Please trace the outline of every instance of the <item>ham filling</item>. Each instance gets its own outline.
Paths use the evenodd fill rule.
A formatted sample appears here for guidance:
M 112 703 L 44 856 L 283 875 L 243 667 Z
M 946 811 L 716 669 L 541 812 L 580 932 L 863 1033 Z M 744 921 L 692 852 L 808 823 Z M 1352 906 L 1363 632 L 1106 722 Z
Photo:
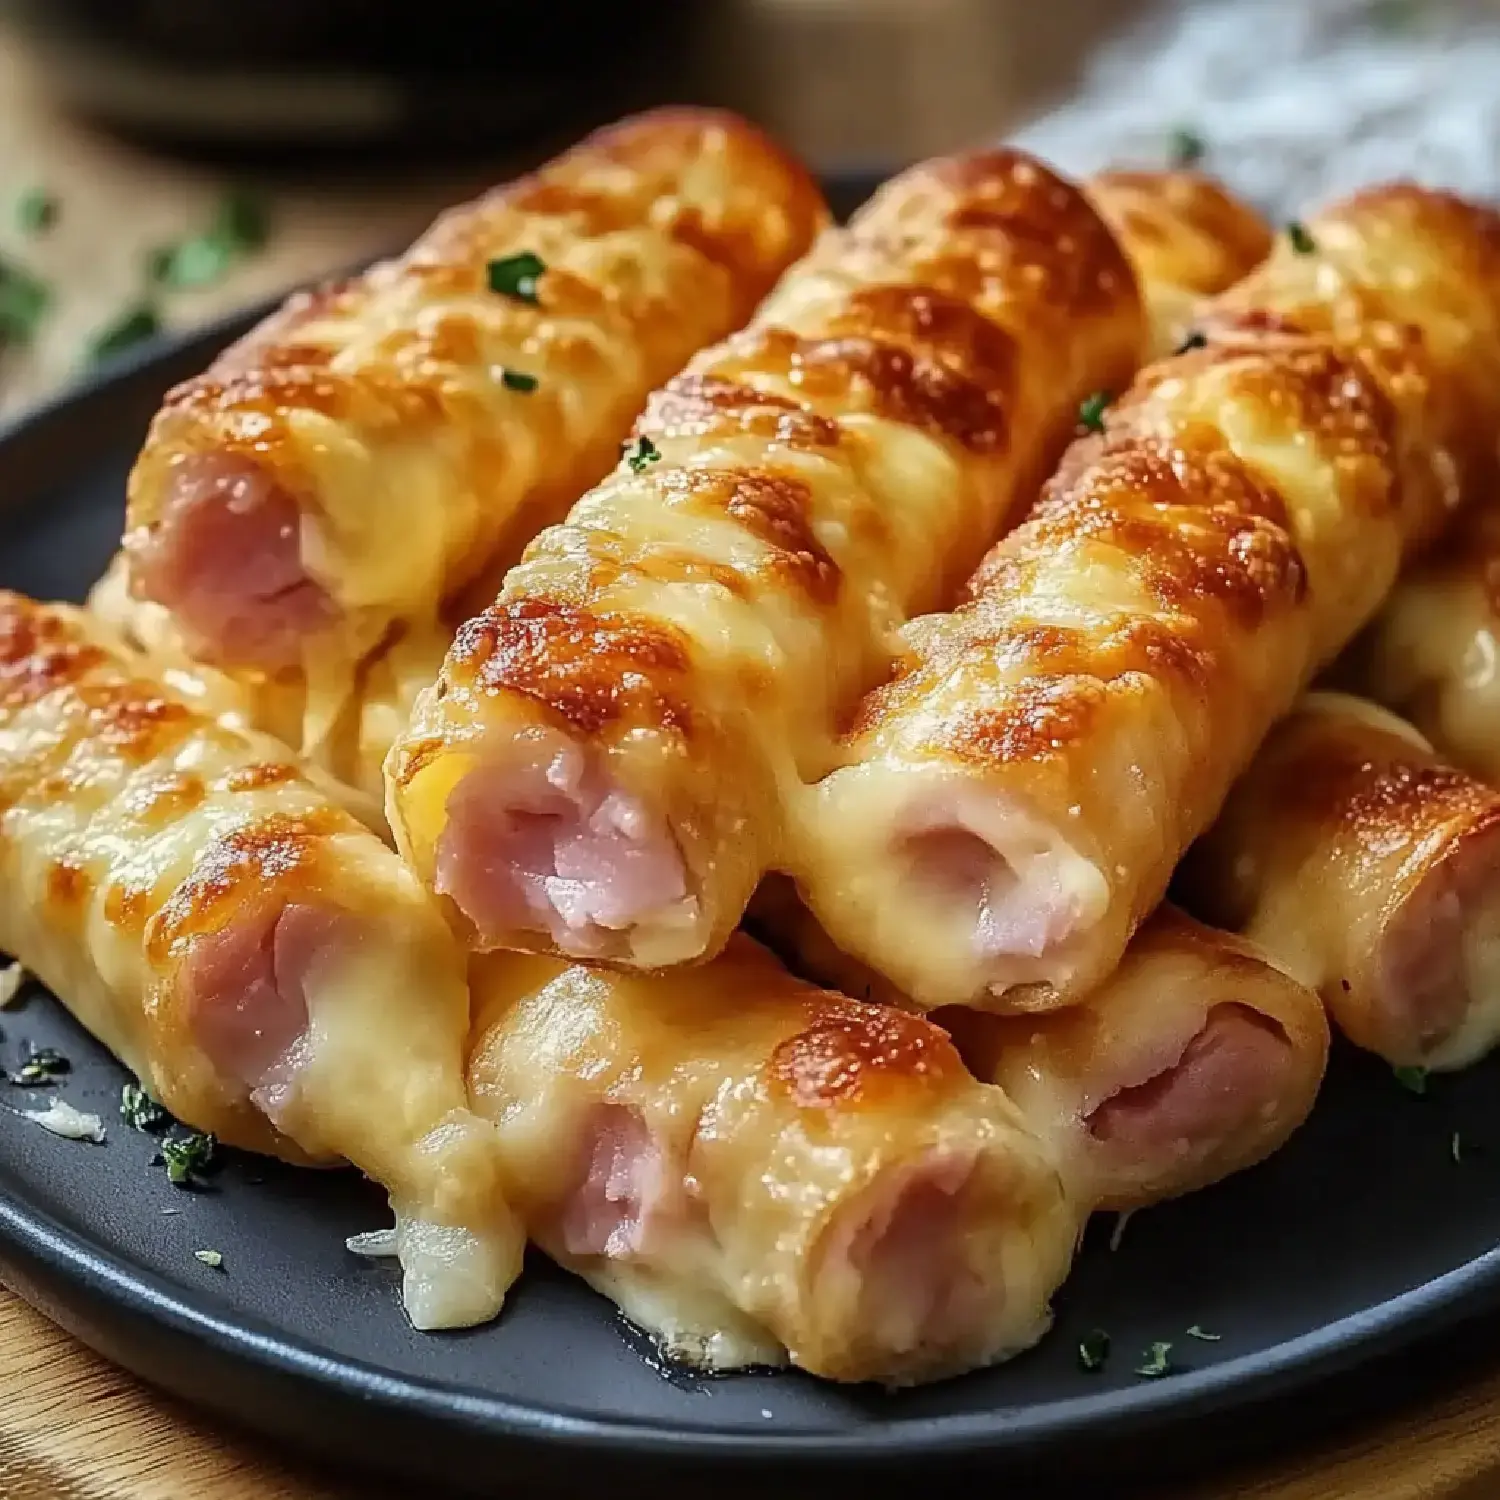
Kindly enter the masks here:
M 838 1307 L 831 1285 L 842 1281 L 857 1286 L 858 1337 L 892 1353 L 939 1352 L 980 1342 L 1000 1311 L 998 1277 L 981 1280 L 964 1251 L 969 1226 L 968 1191 L 977 1166 L 973 1154 L 933 1153 L 882 1173 L 851 1207 L 843 1211 L 819 1247 L 819 1269 L 814 1295 Z
M 557 1229 L 567 1254 L 624 1260 L 650 1255 L 685 1218 L 686 1201 L 678 1182 L 674 1182 L 661 1147 L 638 1110 L 612 1102 L 596 1106 L 583 1133 L 582 1168 L 578 1183 L 563 1205 Z
M 676 932 L 696 919 L 699 905 L 688 890 L 686 870 L 674 841 L 632 797 L 612 786 L 579 747 L 557 735 L 538 737 L 539 754 L 525 760 L 484 763 L 462 779 L 448 797 L 446 825 L 437 846 L 436 887 L 455 901 L 486 946 L 501 946 L 508 934 L 543 931 L 562 953 L 581 958 L 638 957 L 631 930 L 648 925 Z
M 274 1123 L 293 1086 L 297 1053 L 309 1023 L 307 979 L 315 963 L 333 947 L 348 941 L 346 915 L 306 904 L 292 903 L 235 921 L 194 943 L 182 976 L 194 1037 L 218 1073 L 245 1086 L 254 1102 Z
M 302 638 L 333 623 L 339 611 L 330 596 L 306 574 L 301 558 L 301 515 L 296 500 L 250 459 L 207 452 L 187 458 L 175 466 L 159 521 L 131 541 L 133 591 L 171 611 L 192 653 L 215 663 L 275 670 L 300 663 Z
M 1292 1053 L 1286 1035 L 1272 1019 L 1238 1002 L 1216 1004 L 1175 1062 L 1140 1083 L 1117 1090 L 1088 1113 L 1086 1124 L 1092 1139 L 1135 1158 L 1175 1163 L 1185 1158 L 1205 1159 L 1224 1143 L 1260 1122 L 1275 1102 Z
M 1374 968 L 1375 998 L 1390 1053 L 1440 1067 L 1465 1067 L 1491 1049 L 1500 1035 L 1500 831 L 1498 827 L 1459 842 L 1422 878 L 1383 933 Z

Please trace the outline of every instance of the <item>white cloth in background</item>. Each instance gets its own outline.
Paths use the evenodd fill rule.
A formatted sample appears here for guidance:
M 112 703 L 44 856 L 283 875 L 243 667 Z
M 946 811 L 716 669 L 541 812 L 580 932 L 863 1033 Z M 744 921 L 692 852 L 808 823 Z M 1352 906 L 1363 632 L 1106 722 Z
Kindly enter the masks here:
M 1352 188 L 1401 176 L 1491 199 L 1500 196 L 1500 0 L 1172 0 L 1130 32 L 1102 49 L 1071 101 L 1013 134 L 1012 140 L 1077 175 L 1111 164 L 1161 165 L 1176 127 L 1193 131 L 1207 146 L 1202 164 L 1269 213 L 1285 217 Z

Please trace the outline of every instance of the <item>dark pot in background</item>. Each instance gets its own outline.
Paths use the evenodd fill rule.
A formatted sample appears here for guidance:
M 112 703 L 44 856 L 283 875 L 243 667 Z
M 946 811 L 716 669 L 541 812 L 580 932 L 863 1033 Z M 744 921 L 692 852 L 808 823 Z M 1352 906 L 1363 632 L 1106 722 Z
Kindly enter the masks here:
M 359 151 L 370 148 L 490 149 L 508 142 L 567 133 L 644 104 L 693 96 L 687 70 L 702 4 L 691 0 L 587 0 L 230 0 L 0 0 L 0 17 L 29 41 L 50 83 L 67 106 L 114 128 L 174 146 L 241 151 Z

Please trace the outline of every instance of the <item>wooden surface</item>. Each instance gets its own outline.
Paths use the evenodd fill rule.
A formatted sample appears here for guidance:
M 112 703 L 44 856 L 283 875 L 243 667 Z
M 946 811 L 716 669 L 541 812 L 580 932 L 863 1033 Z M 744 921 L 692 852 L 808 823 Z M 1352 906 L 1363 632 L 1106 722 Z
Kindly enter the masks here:
M 230 1435 L 108 1365 L 0 1287 L 0 1500 L 376 1500 L 367 1485 L 321 1478 L 238 1435 Z M 146 250 L 202 226 L 223 184 L 214 174 L 144 155 L 85 130 L 55 113 L 16 51 L 0 32 L 0 207 L 21 189 L 41 182 L 63 203 L 58 226 L 43 246 L 19 244 L 0 212 L 0 249 L 43 258 L 60 300 L 35 351 L 0 365 L 0 414 L 20 409 L 71 379 L 88 336 L 136 295 Z M 801 53 L 806 88 L 785 76 L 762 110 L 802 148 L 818 156 L 909 156 L 994 130 L 1047 87 L 1046 69 L 1019 69 L 994 37 L 979 47 L 962 45 L 962 17 L 986 0 L 932 0 L 925 30 L 903 49 L 896 29 L 903 6 L 868 0 L 883 32 L 861 33 L 867 77 L 913 59 L 902 100 L 912 127 L 901 137 L 862 132 L 856 121 L 895 113 L 863 109 L 849 90 L 849 48 L 839 41 L 840 0 L 751 0 L 725 30 L 746 70 L 725 96 L 754 109 L 757 76 L 765 88 L 791 29 L 809 16 L 817 49 Z M 1320 1500 L 1333 1496 L 1378 1500 L 1481 1500 L 1500 1495 L 1500 1373 L 1499 1369 L 1457 1391 L 1359 1429 L 1328 1447 L 1199 1484 L 1152 1489 L 1157 1500 Z M 437 208 L 505 169 L 499 162 L 483 173 L 441 174 L 364 186 L 271 188 L 275 229 L 271 244 L 216 287 L 174 298 L 164 309 L 171 324 L 189 324 L 410 237 Z M 818 55 L 841 55 L 841 87 L 818 91 Z M 1060 33 L 1069 31 L 1084 0 L 1051 0 Z M 1052 62 L 1065 73 L 1064 50 Z

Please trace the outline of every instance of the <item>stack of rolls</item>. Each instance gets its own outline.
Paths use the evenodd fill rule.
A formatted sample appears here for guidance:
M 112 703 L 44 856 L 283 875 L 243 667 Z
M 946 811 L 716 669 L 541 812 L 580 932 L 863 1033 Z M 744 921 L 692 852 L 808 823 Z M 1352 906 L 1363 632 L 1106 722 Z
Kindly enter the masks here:
M 133 474 L 123 549 L 84 611 L 0 599 L 0 849 L 17 889 L 0 937 L 184 1121 L 290 1159 L 349 1160 L 391 1192 L 410 1314 L 424 1328 L 494 1315 L 531 1240 L 685 1359 L 712 1368 L 787 1361 L 827 1379 L 909 1385 L 992 1363 L 1037 1341 L 1088 1217 L 1198 1190 L 1275 1152 L 1313 1109 L 1335 1025 L 1399 1065 L 1462 1067 L 1493 1045 L 1500 1018 L 1500 800 L 1462 732 L 1484 713 L 1455 662 L 1399 669 L 1402 609 L 1434 610 L 1444 534 L 1500 480 L 1500 214 L 1400 184 L 1337 202 L 1278 237 L 1214 181 L 1192 172 L 1108 173 L 1077 185 L 1016 150 L 966 152 L 908 169 L 835 228 L 804 169 L 739 119 L 672 110 L 629 120 L 442 221 L 403 259 L 289 305 L 167 400 Z M 1398 708 L 1421 696 L 1420 731 L 1360 698 L 1308 689 L 1332 667 Z M 1481 635 L 1466 583 L 1445 640 Z

